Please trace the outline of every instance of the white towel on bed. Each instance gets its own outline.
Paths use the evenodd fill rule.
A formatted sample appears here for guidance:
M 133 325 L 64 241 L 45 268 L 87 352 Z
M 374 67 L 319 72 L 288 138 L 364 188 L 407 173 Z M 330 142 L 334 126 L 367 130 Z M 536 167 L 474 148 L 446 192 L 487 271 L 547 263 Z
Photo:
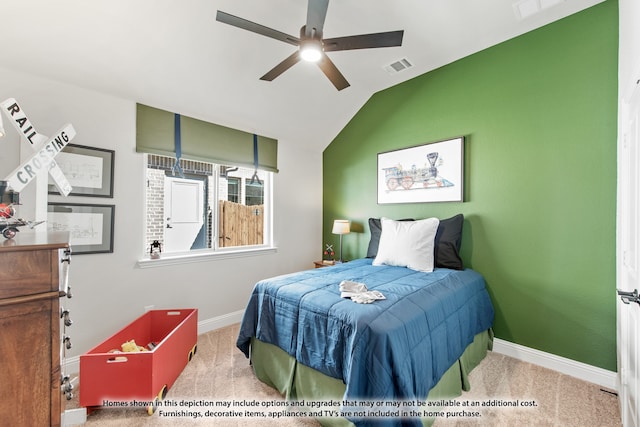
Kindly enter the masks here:
M 376 300 L 387 299 L 380 291 L 369 291 L 365 284 L 363 283 L 347 280 L 343 280 L 340 284 L 341 298 L 351 298 L 351 300 L 357 303 L 370 303 Z
M 343 280 L 340 284 L 341 298 L 349 298 L 355 295 L 368 291 L 367 286 L 363 283 L 347 280 Z
M 351 297 L 351 301 L 362 304 L 368 304 L 378 300 L 387 299 L 381 292 L 377 291 L 369 291 L 360 293 Z

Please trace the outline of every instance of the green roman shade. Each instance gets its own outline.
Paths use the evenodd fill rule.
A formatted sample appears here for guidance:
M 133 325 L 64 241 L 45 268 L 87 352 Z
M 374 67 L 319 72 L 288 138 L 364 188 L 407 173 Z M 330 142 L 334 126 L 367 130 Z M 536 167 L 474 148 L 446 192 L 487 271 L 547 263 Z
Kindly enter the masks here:
M 181 116 L 180 126 L 181 132 L 181 146 L 182 158 L 224 165 L 254 167 L 254 147 L 253 134 L 192 118 L 185 116 Z M 137 104 L 136 133 L 136 151 L 166 156 L 175 157 L 174 119 L 174 113 L 140 104 Z M 258 135 L 258 169 L 277 172 L 277 140 Z

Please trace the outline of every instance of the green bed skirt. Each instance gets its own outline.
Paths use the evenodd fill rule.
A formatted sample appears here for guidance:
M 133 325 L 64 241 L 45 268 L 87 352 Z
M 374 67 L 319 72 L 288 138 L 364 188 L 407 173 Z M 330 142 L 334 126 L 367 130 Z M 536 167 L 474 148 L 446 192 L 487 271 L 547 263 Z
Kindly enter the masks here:
M 300 363 L 276 346 L 252 338 L 251 345 L 251 362 L 255 373 L 258 379 L 277 390 L 288 400 L 299 400 L 316 401 L 327 400 L 342 401 L 345 390 L 345 385 L 343 381 L 325 375 Z M 438 383 L 430 390 L 427 400 L 449 399 L 461 395 L 462 391 L 470 390 L 468 375 L 484 358 L 488 350 L 492 350 L 493 334 L 491 329 L 476 335 L 473 342 L 467 347 L 462 355 L 445 373 Z M 344 417 L 316 418 L 321 425 L 331 427 L 354 426 Z M 423 418 L 422 422 L 424 426 L 432 426 L 434 418 Z

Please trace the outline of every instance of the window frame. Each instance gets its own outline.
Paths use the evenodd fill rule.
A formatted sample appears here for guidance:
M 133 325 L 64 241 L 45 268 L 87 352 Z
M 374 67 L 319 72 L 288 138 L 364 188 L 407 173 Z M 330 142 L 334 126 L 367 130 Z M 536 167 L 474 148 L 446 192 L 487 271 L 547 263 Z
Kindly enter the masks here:
M 263 244 L 226 247 L 219 247 L 219 209 L 217 205 L 220 198 L 220 168 L 225 165 L 210 163 L 213 167 L 213 189 L 215 208 L 209 206 L 212 210 L 212 235 L 211 248 L 197 249 L 179 252 L 163 253 L 156 259 L 151 259 L 148 245 L 142 248 L 142 256 L 137 263 L 137 267 L 146 268 L 223 259 L 258 256 L 277 252 L 277 248 L 274 244 L 273 231 L 273 179 L 274 172 L 266 171 L 257 171 L 264 186 L 264 217 Z M 147 239 L 147 218 L 146 214 L 147 198 L 147 192 L 145 188 L 142 208 L 143 212 L 144 224 L 141 241 L 144 246 Z M 143 158 L 143 166 L 144 176 L 142 182 L 147 187 L 148 153 Z

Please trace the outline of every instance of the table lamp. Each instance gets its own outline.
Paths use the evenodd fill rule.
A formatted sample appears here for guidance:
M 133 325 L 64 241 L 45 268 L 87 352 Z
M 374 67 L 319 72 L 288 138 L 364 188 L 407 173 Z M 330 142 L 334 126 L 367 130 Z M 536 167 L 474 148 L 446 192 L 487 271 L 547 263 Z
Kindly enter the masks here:
M 340 235 L 340 257 L 339 262 L 341 263 L 343 262 L 342 251 L 342 235 L 350 233 L 350 222 L 347 220 L 334 220 L 332 234 L 336 234 Z

